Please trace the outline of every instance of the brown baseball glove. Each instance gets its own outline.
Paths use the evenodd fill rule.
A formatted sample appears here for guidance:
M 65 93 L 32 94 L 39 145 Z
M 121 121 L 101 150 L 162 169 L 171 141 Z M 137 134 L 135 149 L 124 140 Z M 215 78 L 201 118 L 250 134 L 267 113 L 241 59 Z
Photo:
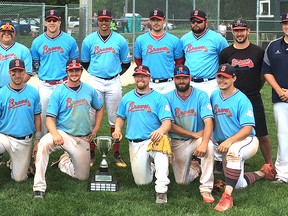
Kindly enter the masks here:
M 213 190 L 214 192 L 218 192 L 223 193 L 225 189 L 226 183 L 220 179 L 217 179 L 214 184 Z

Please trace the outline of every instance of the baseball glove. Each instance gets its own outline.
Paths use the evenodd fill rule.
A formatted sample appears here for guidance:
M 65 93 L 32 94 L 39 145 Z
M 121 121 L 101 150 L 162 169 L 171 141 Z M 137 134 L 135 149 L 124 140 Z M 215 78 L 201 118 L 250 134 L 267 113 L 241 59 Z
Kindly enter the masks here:
M 220 179 L 217 179 L 214 184 L 213 191 L 216 192 L 223 193 L 225 189 L 226 183 Z
M 161 138 L 159 142 L 155 142 L 151 141 L 148 146 L 147 148 L 147 152 L 152 151 L 150 150 L 155 151 L 161 152 L 168 155 L 170 158 L 173 154 L 171 148 L 170 141 L 167 135 L 163 135 L 163 137 Z

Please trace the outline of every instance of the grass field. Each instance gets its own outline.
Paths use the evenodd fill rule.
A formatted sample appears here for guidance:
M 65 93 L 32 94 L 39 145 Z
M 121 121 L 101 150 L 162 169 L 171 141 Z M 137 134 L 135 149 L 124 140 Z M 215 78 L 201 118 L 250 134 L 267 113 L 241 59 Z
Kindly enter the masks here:
M 175 183 L 172 171 L 170 173 L 170 178 L 171 182 L 169 186 L 168 197 L 168 205 L 160 206 L 155 203 L 155 198 L 154 183 L 143 186 L 138 186 L 134 184 L 129 162 L 127 141 L 124 139 L 121 150 L 123 157 L 128 164 L 128 168 L 117 168 L 112 162 L 112 153 L 108 154 L 108 160 L 111 170 L 117 178 L 120 185 L 120 192 L 88 192 L 88 182 L 76 180 L 60 172 L 60 170 L 48 167 L 46 178 L 48 186 L 45 199 L 41 200 L 36 200 L 32 199 L 32 191 L 33 179 L 29 178 L 25 183 L 16 183 L 10 179 L 10 172 L 3 164 L 0 168 L 0 215 L 6 216 L 39 215 L 85 215 L 116 216 L 134 215 L 138 216 L 159 215 L 171 216 L 186 215 L 224 215 L 234 216 L 258 215 L 281 216 L 288 215 L 288 184 L 284 185 L 275 185 L 268 181 L 263 180 L 256 183 L 252 186 L 242 190 L 237 190 L 234 194 L 234 203 L 235 207 L 223 214 L 212 210 L 220 198 L 222 194 L 214 194 L 216 201 L 214 204 L 203 204 L 199 190 L 199 180 L 197 179 L 189 185 L 182 186 Z M 274 145 L 273 156 L 274 161 L 275 159 L 277 144 L 276 134 L 271 99 L 271 88 L 266 84 L 262 92 L 267 114 L 267 120 L 269 132 Z M 263 161 L 260 149 L 256 156 L 247 161 L 246 171 L 252 171 L 258 169 L 262 166 Z M 99 135 L 109 135 L 109 128 L 106 118 Z M 91 176 L 95 172 L 100 161 L 100 155 L 97 151 L 97 160 L 96 165 L 91 170 Z M 56 152 L 51 154 L 50 163 L 58 158 L 61 152 Z M 131 89 L 133 85 L 124 88 L 124 93 Z M 5 160 L 9 155 L 5 154 Z M 216 178 L 221 178 L 221 176 L 216 176 Z

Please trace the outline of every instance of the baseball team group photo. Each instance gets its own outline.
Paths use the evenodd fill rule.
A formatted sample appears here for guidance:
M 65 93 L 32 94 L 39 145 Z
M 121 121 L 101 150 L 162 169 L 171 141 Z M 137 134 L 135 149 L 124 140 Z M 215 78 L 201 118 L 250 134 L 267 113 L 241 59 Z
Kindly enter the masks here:
M 56 7 L 45 11 L 45 31 L 34 37 L 30 48 L 16 40 L 17 28 L 11 20 L 1 20 L 0 33 L 0 215 L 143 215 L 147 214 L 162 215 L 213 215 L 217 214 L 242 215 L 288 215 L 288 132 L 288 11 L 282 11 L 277 24 L 282 33 L 263 48 L 250 39 L 253 29 L 250 21 L 236 14 L 228 29 L 212 29 L 205 9 L 192 9 L 187 16 L 187 31 L 180 37 L 167 30 L 165 9 L 151 7 L 148 16 L 147 29 L 136 37 L 132 49 L 127 39 L 113 28 L 113 10 L 103 7 L 96 12 L 97 30 L 86 36 L 80 43 L 72 36 L 61 29 L 63 14 Z

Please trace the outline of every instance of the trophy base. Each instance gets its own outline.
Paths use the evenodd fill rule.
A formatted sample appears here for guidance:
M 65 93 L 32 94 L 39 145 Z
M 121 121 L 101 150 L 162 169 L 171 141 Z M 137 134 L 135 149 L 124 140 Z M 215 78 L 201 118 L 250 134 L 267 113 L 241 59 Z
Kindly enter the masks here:
M 93 177 L 91 180 L 91 182 L 89 184 L 89 188 L 88 188 L 90 192 L 93 191 L 110 191 L 115 192 L 119 190 L 118 182 L 117 181 L 112 175 L 109 171 L 105 172 L 98 171 Z

